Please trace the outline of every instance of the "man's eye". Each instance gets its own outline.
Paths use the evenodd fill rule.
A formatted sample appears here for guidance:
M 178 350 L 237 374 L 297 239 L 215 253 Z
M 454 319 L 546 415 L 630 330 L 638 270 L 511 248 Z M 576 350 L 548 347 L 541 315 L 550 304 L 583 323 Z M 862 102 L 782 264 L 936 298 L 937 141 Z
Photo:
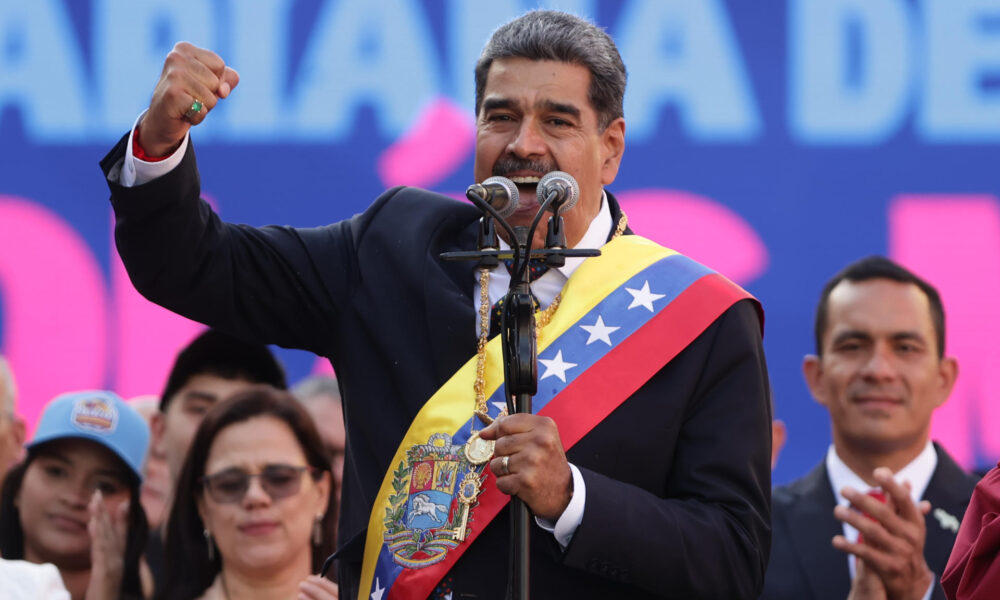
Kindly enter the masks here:
M 210 405 L 206 403 L 197 402 L 199 403 L 189 403 L 185 406 L 185 410 L 188 414 L 197 415 L 203 415 L 210 409 Z

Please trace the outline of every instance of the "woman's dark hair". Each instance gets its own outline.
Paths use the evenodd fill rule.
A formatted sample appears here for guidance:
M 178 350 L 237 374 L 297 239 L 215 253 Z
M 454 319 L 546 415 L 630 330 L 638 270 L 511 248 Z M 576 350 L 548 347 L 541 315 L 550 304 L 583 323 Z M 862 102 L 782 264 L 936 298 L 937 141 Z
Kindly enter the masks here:
M 221 569 L 221 558 L 217 551 L 210 560 L 204 533 L 205 526 L 198 512 L 196 498 L 202 491 L 201 480 L 212 444 L 220 432 L 229 426 L 264 416 L 276 418 L 289 426 L 300 445 L 308 464 L 315 469 L 316 477 L 330 469 L 330 459 L 311 417 L 290 393 L 265 385 L 259 385 L 238 393 L 212 407 L 199 425 L 177 481 L 173 504 L 168 518 L 165 542 L 165 582 L 160 598 L 186 600 L 200 596 L 211 584 Z M 326 557 L 335 551 L 334 533 L 336 517 L 334 491 L 331 489 L 329 502 L 321 525 L 323 534 L 321 544 L 312 548 L 312 571 L 318 573 Z
M 124 555 L 124 567 L 119 597 L 123 599 L 143 599 L 143 595 L 139 571 L 141 557 L 145 549 L 148 533 L 148 522 L 140 501 L 140 481 L 133 475 L 125 463 L 120 461 L 124 479 L 128 482 L 130 496 L 125 550 Z M 25 536 L 21 524 L 21 516 L 15 501 L 20 490 L 26 473 L 31 463 L 39 456 L 45 453 L 46 443 L 30 450 L 24 461 L 9 470 L 0 489 L 0 556 L 6 559 L 24 559 L 24 546 Z

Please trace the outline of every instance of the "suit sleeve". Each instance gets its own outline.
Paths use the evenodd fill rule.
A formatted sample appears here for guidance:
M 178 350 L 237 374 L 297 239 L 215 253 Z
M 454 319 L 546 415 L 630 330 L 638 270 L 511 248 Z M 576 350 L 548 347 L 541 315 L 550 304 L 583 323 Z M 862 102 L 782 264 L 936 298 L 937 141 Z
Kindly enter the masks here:
M 661 373 L 644 386 L 664 386 L 677 376 L 698 378 L 687 404 L 663 491 L 653 492 L 581 467 L 587 490 L 583 519 L 563 557 L 566 564 L 649 590 L 666 598 L 757 598 L 762 588 L 770 541 L 770 428 L 771 414 L 768 383 L 757 314 L 753 303 L 744 300 L 731 307 L 680 356 L 663 369 L 690 368 L 693 363 L 684 353 L 705 353 L 699 374 Z
M 115 238 L 118 251 L 135 288 L 146 298 L 177 313 L 244 338 L 309 350 L 321 355 L 330 355 L 329 341 L 336 335 L 336 317 L 359 278 L 354 242 L 362 227 L 356 220 L 310 229 L 271 226 L 260 228 L 224 223 L 200 196 L 200 181 L 192 143 L 179 166 L 165 175 L 142 185 L 126 188 L 118 185 L 110 174 L 121 166 L 129 136 L 125 136 L 100 164 L 108 179 L 115 216 Z M 382 203 L 377 201 L 371 210 L 376 211 Z

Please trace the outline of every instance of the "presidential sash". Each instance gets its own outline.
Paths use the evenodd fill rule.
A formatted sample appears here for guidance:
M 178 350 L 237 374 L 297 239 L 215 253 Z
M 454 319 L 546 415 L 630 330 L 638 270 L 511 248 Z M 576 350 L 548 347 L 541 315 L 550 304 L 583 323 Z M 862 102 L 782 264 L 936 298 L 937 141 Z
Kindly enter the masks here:
M 532 405 L 535 413 L 555 419 L 564 449 L 569 449 L 687 346 L 736 301 L 753 297 L 730 281 L 693 260 L 638 236 L 630 235 L 614 239 L 602 248 L 602 255 L 584 261 L 564 286 L 562 302 L 549 324 L 541 331 L 538 342 L 539 381 Z M 464 450 L 471 434 L 482 426 L 472 412 L 476 361 L 474 356 L 424 404 L 398 447 L 375 501 L 368 525 L 358 600 L 424 600 L 492 518 L 501 511 L 510 498 L 497 490 L 485 463 L 474 464 Z M 497 335 L 487 346 L 485 379 L 488 411 L 494 419 L 505 407 L 500 339 Z

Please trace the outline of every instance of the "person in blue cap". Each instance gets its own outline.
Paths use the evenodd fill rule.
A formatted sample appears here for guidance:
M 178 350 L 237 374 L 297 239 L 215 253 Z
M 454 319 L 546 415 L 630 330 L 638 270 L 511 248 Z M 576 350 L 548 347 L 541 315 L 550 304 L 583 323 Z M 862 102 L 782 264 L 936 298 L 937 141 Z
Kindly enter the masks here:
M 147 521 L 139 500 L 142 466 L 149 443 L 149 429 L 142 417 L 114 393 L 105 391 L 84 391 L 61 395 L 46 405 L 24 461 L 12 469 L 4 480 L 0 501 L 0 554 L 6 559 L 21 559 L 36 563 L 51 563 L 56 566 L 73 600 L 87 600 L 143 597 L 139 573 L 141 555 L 148 532 Z

